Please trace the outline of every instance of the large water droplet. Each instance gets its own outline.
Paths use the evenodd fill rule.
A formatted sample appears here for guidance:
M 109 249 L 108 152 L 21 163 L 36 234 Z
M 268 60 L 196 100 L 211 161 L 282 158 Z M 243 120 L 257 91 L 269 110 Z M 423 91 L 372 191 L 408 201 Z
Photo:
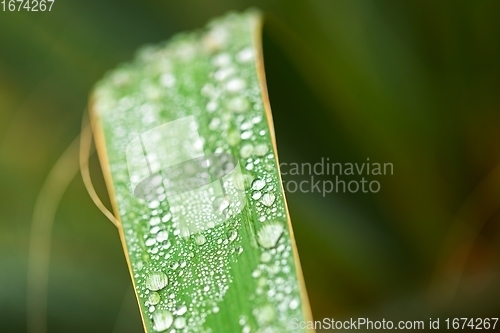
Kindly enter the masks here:
M 277 222 L 269 222 L 263 226 L 258 232 L 257 236 L 257 240 L 260 246 L 264 248 L 271 248 L 275 247 L 283 232 L 284 228 L 281 223 Z
M 261 203 L 264 205 L 269 207 L 270 206 L 274 203 L 275 199 L 275 195 L 271 193 L 266 193 L 262 196 Z
M 162 219 L 163 222 L 167 222 L 172 218 L 172 214 L 169 212 L 165 214 Z
M 238 237 L 238 234 L 236 230 L 230 230 L 228 233 L 228 239 L 231 243 L 232 242 Z
M 246 84 L 242 79 L 236 78 L 235 79 L 231 79 L 226 85 L 226 90 L 231 93 L 239 92 L 241 90 L 245 88 Z
M 165 73 L 161 75 L 160 80 L 161 85 L 162 85 L 165 87 L 173 87 L 176 81 L 175 77 L 171 74 L 169 73 Z
M 217 101 L 213 100 L 209 102 L 206 107 L 207 111 L 212 112 L 216 110 L 218 106 L 218 105 Z
M 276 313 L 276 312 L 273 306 L 269 304 L 267 304 L 262 307 L 256 311 L 256 318 L 260 325 L 268 324 L 274 320 Z
M 252 144 L 246 144 L 242 146 L 240 150 L 240 154 L 243 159 L 249 158 L 253 153 L 254 148 Z
M 156 239 L 158 242 L 162 242 L 168 239 L 168 232 L 166 231 L 161 231 L 156 235 Z
M 246 140 L 250 139 L 251 138 L 253 134 L 251 130 L 248 130 L 241 133 L 241 139 Z
M 263 263 L 267 263 L 271 261 L 272 257 L 272 255 L 268 252 L 263 252 L 260 257 L 261 262 Z
M 184 305 L 180 307 L 175 311 L 176 315 L 180 316 L 184 315 L 187 311 L 187 307 Z
M 163 289 L 168 283 L 168 278 L 166 274 L 162 272 L 154 272 L 149 275 L 146 279 L 146 286 L 149 290 L 156 291 Z
M 228 104 L 228 108 L 233 111 L 238 112 L 242 112 L 246 111 L 249 107 L 250 105 L 248 101 L 245 97 L 235 97 L 229 101 Z
M 149 222 L 151 226 L 154 226 L 158 225 L 161 221 L 159 217 L 152 217 Z
M 260 144 L 255 147 L 255 154 L 258 156 L 264 156 L 269 150 L 268 146 L 265 144 Z
M 252 49 L 250 48 L 244 48 L 238 53 L 236 57 L 239 62 L 247 62 L 252 60 L 254 56 L 254 53 Z
M 262 117 L 259 115 L 256 116 L 252 118 L 252 123 L 256 124 L 262 121 Z
M 220 118 L 213 118 L 210 123 L 209 126 L 210 129 L 213 130 L 217 129 L 219 127 L 220 123 L 221 123 Z
M 183 329 L 186 325 L 186 319 L 183 317 L 179 317 L 174 320 L 174 327 L 177 329 Z
M 160 206 L 160 202 L 156 200 L 152 201 L 148 204 L 148 206 L 151 210 L 152 209 L 158 208 Z
M 246 121 L 242 123 L 240 127 L 242 131 L 243 130 L 248 130 L 252 128 L 253 127 L 253 123 L 249 121 Z
M 216 66 L 222 67 L 223 66 L 229 65 L 231 61 L 231 58 L 229 54 L 227 53 L 222 53 L 217 55 L 213 58 L 213 62 L 212 63 Z
M 159 303 L 161 299 L 160 295 L 156 292 L 151 292 L 148 297 L 147 304 L 150 305 L 155 305 Z
M 154 245 L 155 243 L 156 245 L 156 239 L 152 238 L 148 238 L 145 242 L 145 245 L 149 247 Z
M 206 237 L 202 234 L 197 234 L 194 236 L 194 240 L 197 245 L 200 246 L 204 245 L 206 242 Z
M 218 70 L 214 73 L 214 78 L 219 81 L 222 81 L 227 79 L 232 76 L 235 72 L 235 69 L 232 67 L 225 67 Z
M 154 313 L 153 316 L 154 327 L 155 331 L 160 332 L 162 332 L 168 329 L 172 325 L 173 321 L 173 317 L 171 313 L 167 310 L 161 310 Z
M 289 308 L 292 310 L 293 310 L 297 309 L 300 304 L 299 300 L 295 298 L 291 300 L 289 304 Z
M 216 213 L 222 215 L 227 208 L 229 207 L 230 203 L 228 199 L 224 197 L 219 197 L 215 199 L 213 203 L 213 207 Z
M 264 188 L 266 184 L 266 182 L 264 180 L 260 179 L 255 179 L 252 184 L 252 189 L 255 190 L 260 190 Z
M 204 85 L 201 90 L 202 95 L 206 96 L 210 96 L 214 94 L 215 88 L 213 84 L 209 83 L 208 83 Z

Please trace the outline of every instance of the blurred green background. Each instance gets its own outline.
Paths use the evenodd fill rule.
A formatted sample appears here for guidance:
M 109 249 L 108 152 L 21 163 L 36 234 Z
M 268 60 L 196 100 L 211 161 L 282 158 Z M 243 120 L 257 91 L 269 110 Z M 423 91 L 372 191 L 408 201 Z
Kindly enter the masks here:
M 281 162 L 316 163 L 323 157 L 339 163 L 370 161 L 394 164 L 394 175 L 369 178 L 381 181 L 381 192 L 374 194 L 331 193 L 324 197 L 318 193 L 291 193 L 287 195 L 305 278 L 315 319 L 368 317 L 373 320 L 426 320 L 439 317 L 498 317 L 500 313 L 500 1 L 424 0 L 407 1 L 389 0 L 374 1 L 354 0 L 168 1 L 56 0 L 51 13 L 0 12 L 0 332 L 26 332 L 27 270 L 30 226 L 36 199 L 47 176 L 60 155 L 80 132 L 81 120 L 92 85 L 117 64 L 131 59 L 139 46 L 167 39 L 178 32 L 202 27 L 209 19 L 231 10 L 241 10 L 254 5 L 269 14 L 264 33 L 265 64 Z M 49 332 L 141 332 L 141 324 L 116 228 L 93 205 L 78 174 L 63 196 L 55 218 L 52 234 L 47 318 Z M 101 197 L 107 197 L 96 156 L 90 162 L 95 185 Z M 284 181 L 299 181 L 310 176 L 287 176 Z

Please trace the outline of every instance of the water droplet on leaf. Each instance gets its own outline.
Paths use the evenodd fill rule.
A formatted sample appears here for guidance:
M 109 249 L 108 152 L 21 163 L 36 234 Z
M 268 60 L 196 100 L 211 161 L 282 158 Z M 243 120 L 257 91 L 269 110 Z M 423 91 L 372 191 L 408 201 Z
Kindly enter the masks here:
M 255 179 L 252 184 L 252 189 L 255 190 L 260 190 L 264 188 L 266 184 L 266 182 L 264 180 L 260 179 Z
M 228 233 L 228 239 L 231 243 L 232 242 L 238 237 L 238 234 L 236 230 L 230 230 Z
M 252 198 L 255 200 L 257 200 L 261 198 L 262 194 L 260 191 L 256 191 L 252 194 Z
M 233 111 L 236 112 L 242 112 L 246 111 L 249 107 L 250 105 L 248 101 L 245 97 L 233 97 L 228 103 L 228 108 Z
M 297 309 L 300 304 L 299 300 L 295 298 L 291 300 L 289 304 L 289 308 L 292 310 L 293 310 Z
M 235 79 L 231 79 L 226 85 L 226 90 L 231 93 L 235 93 L 240 91 L 245 88 L 246 84 L 244 83 L 246 82 L 239 78 L 233 78 Z
M 167 310 L 161 310 L 154 313 L 153 316 L 154 327 L 155 331 L 160 332 L 162 332 L 170 328 L 173 322 L 173 317 L 171 313 Z
M 265 144 L 260 144 L 255 147 L 255 154 L 258 156 L 264 156 L 269 150 L 267 145 Z
M 149 305 L 155 305 L 159 303 L 161 299 L 159 294 L 157 292 L 153 292 L 149 294 L 148 299 L 147 301 Z
M 260 257 L 261 262 L 263 263 L 267 263 L 271 261 L 272 257 L 272 255 L 268 252 L 263 252 Z
M 148 238 L 145 242 L 145 245 L 149 247 L 154 245 L 155 243 L 156 245 L 156 239 L 152 238 Z
M 258 232 L 257 236 L 257 240 L 260 246 L 267 249 L 275 247 L 283 232 L 284 228 L 281 223 L 277 222 L 269 222 L 263 226 Z
M 156 235 L 156 239 L 158 242 L 162 242 L 168 239 L 168 232 L 166 231 L 161 231 Z
M 206 243 L 206 239 L 204 235 L 202 234 L 196 234 L 194 237 L 195 243 L 199 246 L 201 246 L 205 244 Z
M 245 159 L 250 157 L 253 153 L 254 148 L 252 144 L 246 144 L 241 147 L 240 152 L 241 157 Z
M 186 319 L 183 317 L 179 317 L 174 320 L 174 327 L 177 329 L 183 329 L 186 325 Z
M 264 205 L 269 207 L 270 206 L 274 203 L 275 199 L 275 195 L 271 193 L 266 193 L 262 196 L 261 203 Z
M 244 63 L 252 60 L 254 56 L 254 52 L 253 52 L 252 48 L 245 48 L 239 52 L 236 57 L 238 61 Z
M 156 291 L 163 289 L 168 283 L 168 278 L 166 274 L 162 272 L 154 272 L 149 275 L 146 279 L 146 286 L 149 290 Z
M 165 73 L 161 75 L 160 80 L 161 85 L 162 85 L 165 87 L 173 87 L 175 83 L 176 79 L 175 78 L 172 74 L 168 73 Z

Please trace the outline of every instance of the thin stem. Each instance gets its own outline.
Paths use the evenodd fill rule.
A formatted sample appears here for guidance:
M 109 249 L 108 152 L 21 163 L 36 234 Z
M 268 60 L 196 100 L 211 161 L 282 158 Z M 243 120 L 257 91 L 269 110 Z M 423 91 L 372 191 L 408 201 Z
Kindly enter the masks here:
M 91 152 L 92 134 L 92 128 L 86 116 L 87 114 L 85 111 L 82 121 L 82 127 L 81 134 L 79 159 L 80 165 L 81 176 L 86 189 L 89 195 L 95 204 L 98 208 L 114 225 L 118 227 L 119 222 L 113 214 L 112 212 L 107 209 L 100 199 L 96 192 L 91 179 L 89 168 L 89 160 Z

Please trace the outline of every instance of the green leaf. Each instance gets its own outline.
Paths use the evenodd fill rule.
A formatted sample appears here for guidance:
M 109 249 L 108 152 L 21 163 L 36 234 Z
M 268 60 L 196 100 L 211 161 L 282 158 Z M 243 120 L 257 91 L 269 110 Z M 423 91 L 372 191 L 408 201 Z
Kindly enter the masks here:
M 146 332 L 193 332 L 303 332 L 296 323 L 310 318 L 310 311 L 279 173 L 272 121 L 265 83 L 260 37 L 262 20 L 259 12 L 249 11 L 242 14 L 230 14 L 214 21 L 201 31 L 177 36 L 166 44 L 142 48 L 134 61 L 111 72 L 96 88 L 92 97 L 92 116 L 98 151 L 116 214 L 121 222 L 119 229 Z

